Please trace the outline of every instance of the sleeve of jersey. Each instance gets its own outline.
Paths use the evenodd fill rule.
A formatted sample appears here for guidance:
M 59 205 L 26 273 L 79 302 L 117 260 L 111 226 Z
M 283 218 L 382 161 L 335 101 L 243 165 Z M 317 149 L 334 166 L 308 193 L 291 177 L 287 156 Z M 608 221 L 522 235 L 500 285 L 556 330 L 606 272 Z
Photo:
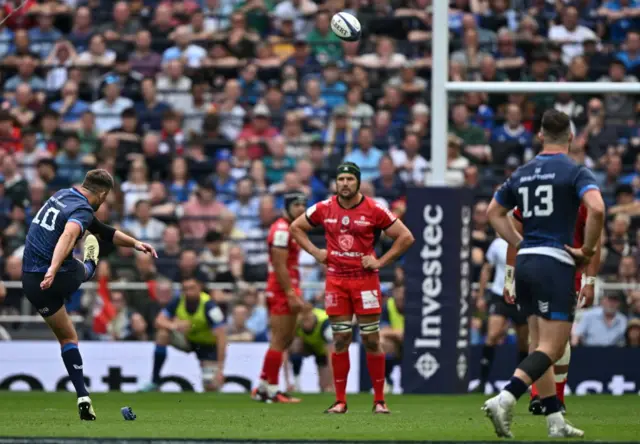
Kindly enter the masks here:
M 497 203 L 506 208 L 510 209 L 516 206 L 517 202 L 511 188 L 511 179 L 507 179 L 496 192 L 494 195 L 494 199 L 495 199 Z
M 387 229 L 396 222 L 397 218 L 389 209 L 385 208 L 380 205 L 376 204 L 374 208 L 375 210 L 375 222 L 376 228 L 379 228 L 383 230 Z
M 271 245 L 277 248 L 288 249 L 290 236 L 288 230 L 281 228 L 274 230 Z
M 208 301 L 205 305 L 205 311 L 207 319 L 208 324 L 210 328 L 214 329 L 224 324 L 224 315 L 221 309 L 212 301 Z
M 320 202 L 313 205 L 306 210 L 305 216 L 310 225 L 314 226 L 318 226 L 322 224 L 323 218 L 324 209 L 326 205 L 324 202 Z
M 93 222 L 94 216 L 93 212 L 87 208 L 78 208 L 71 213 L 68 219 L 68 222 L 72 222 L 78 224 L 81 228 L 83 234 L 88 228 L 91 224 Z
M 177 309 L 179 302 L 179 297 L 176 297 L 163 309 L 161 313 L 165 316 L 170 319 L 172 319 L 175 317 Z
M 575 187 L 579 198 L 582 199 L 585 193 L 591 190 L 599 190 L 595 177 L 591 171 L 584 167 L 581 167 L 578 172 L 575 183 Z

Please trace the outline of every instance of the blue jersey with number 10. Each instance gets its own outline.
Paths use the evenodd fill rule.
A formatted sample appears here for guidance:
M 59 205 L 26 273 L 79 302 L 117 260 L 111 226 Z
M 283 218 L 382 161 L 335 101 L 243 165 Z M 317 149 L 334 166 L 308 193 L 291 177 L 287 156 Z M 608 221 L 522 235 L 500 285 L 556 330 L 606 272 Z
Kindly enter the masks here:
M 67 222 L 77 223 L 81 228 L 81 236 L 93 221 L 94 217 L 94 212 L 86 197 L 74 188 L 60 190 L 48 199 L 31 223 L 26 239 L 23 260 L 23 272 L 46 272 L 51 263 L 56 245 L 64 230 Z M 65 260 L 60 268 L 60 272 L 68 271 L 73 259 L 71 254 Z
M 521 210 L 523 222 L 523 241 L 517 254 L 539 254 L 551 256 L 563 262 L 574 265 L 575 261 L 564 248 L 565 245 L 572 245 L 576 220 L 582 197 L 587 191 L 598 188 L 594 175 L 585 167 L 577 164 L 565 154 L 541 154 L 528 163 L 519 168 L 501 187 L 494 196 L 498 204 L 510 209 L 516 206 Z

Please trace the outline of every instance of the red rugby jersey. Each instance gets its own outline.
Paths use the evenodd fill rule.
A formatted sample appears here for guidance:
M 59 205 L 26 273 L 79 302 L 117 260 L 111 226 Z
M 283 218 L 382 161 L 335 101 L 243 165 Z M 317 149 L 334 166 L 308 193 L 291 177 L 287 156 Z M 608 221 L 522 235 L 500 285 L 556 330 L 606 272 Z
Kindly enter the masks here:
M 368 255 L 375 255 L 374 246 L 379 237 L 381 230 L 385 230 L 398 220 L 396 216 L 387 209 L 381 206 L 372 199 L 364 196 L 358 205 L 349 209 L 343 208 L 338 201 L 337 196 L 333 196 L 329 199 L 318 203 L 307 209 L 306 216 L 311 225 L 324 227 L 327 244 L 327 275 L 343 276 L 352 275 L 377 273 L 377 270 L 366 270 L 362 268 L 361 257 Z

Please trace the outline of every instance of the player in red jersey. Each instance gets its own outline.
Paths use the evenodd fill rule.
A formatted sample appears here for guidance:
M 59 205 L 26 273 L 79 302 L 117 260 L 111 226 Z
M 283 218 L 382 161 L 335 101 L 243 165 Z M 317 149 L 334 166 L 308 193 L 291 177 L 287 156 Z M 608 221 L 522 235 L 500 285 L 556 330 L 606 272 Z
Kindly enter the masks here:
M 577 267 L 575 277 L 575 288 L 578 307 L 585 308 L 593 304 L 595 292 L 595 279 L 600 266 L 600 246 L 599 243 L 596 252 L 588 265 L 584 266 L 585 284 L 582 286 L 583 270 Z M 564 355 L 554 364 L 554 371 L 556 383 L 556 395 L 561 404 L 561 412 L 566 412 L 564 395 L 570 361 L 571 351 L 570 343 L 567 343 Z M 514 268 L 516 253 L 515 248 L 509 246 L 507 252 L 507 265 L 512 269 L 505 274 L 505 298 L 510 304 L 514 302 L 513 288 Z M 583 244 L 587 217 L 587 207 L 582 203 L 579 208 L 574 231 L 573 248 L 581 248 Z M 535 415 L 543 415 L 542 405 L 535 384 L 533 384 L 530 395 L 531 397 L 529 411 Z M 518 232 L 522 234 L 522 217 L 520 210 L 516 208 L 513 213 L 514 225 Z
M 385 357 L 380 344 L 381 295 L 378 269 L 390 264 L 405 252 L 414 243 L 414 238 L 406 226 L 389 211 L 360 193 L 360 169 L 355 163 L 346 162 L 338 167 L 336 182 L 338 195 L 308 208 L 305 217 L 298 217 L 291 226 L 290 231 L 295 240 L 320 263 L 327 263 L 327 275 L 325 289 L 325 309 L 330 318 L 334 339 L 334 349 L 331 360 L 337 401 L 324 412 L 341 414 L 347 412 L 346 387 L 350 365 L 348 349 L 352 339 L 352 326 L 353 314 L 357 316 L 360 332 L 367 357 L 367 365 L 374 390 L 373 413 L 390 413 L 384 399 Z M 311 243 L 306 233 L 315 226 L 324 227 L 327 249 L 320 249 Z M 376 258 L 374 248 L 381 230 L 394 241 L 392 246 L 381 258 Z
M 259 385 L 252 393 L 253 398 L 263 402 L 296 403 L 301 401 L 279 390 L 279 372 L 283 359 L 283 352 L 289 347 L 295 336 L 298 315 L 303 303 L 299 286 L 299 270 L 298 266 L 300 247 L 290 236 L 289 229 L 291 222 L 304 213 L 306 206 L 306 195 L 300 191 L 287 193 L 284 197 L 285 207 L 282 216 L 270 228 L 267 240 L 269 248 L 269 269 L 266 292 L 268 309 L 270 314 L 271 336 L 270 345 L 264 359 Z

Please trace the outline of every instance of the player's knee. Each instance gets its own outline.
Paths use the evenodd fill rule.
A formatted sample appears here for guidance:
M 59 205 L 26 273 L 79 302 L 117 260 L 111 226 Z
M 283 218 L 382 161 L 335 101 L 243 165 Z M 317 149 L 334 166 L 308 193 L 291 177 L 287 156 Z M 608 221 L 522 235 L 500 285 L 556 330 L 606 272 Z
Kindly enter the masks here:
M 334 347 L 336 352 L 339 353 L 347 351 L 350 344 L 352 340 L 352 334 L 350 333 L 347 334 L 343 333 L 341 334 L 334 334 Z
M 359 325 L 360 333 L 362 337 L 363 344 L 365 348 L 368 353 L 377 353 L 382 351 L 380 341 L 379 331 L 380 329 L 379 321 L 376 321 L 368 323 L 362 323 Z
M 571 348 L 568 342 L 567 343 L 565 347 L 564 352 L 560 358 L 556 361 L 555 366 L 558 367 L 566 367 L 568 371 L 568 368 L 571 357 Z M 566 374 L 567 371 L 562 372 Z

